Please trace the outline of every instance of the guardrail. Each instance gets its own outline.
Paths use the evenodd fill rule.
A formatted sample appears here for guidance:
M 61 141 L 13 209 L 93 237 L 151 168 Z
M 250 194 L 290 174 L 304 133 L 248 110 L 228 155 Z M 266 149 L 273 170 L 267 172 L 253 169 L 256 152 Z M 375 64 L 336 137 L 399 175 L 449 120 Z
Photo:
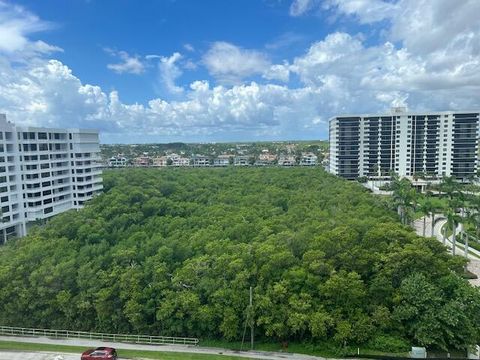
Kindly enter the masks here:
M 107 341 L 154 345 L 190 345 L 197 346 L 200 340 L 196 338 L 180 337 L 156 336 L 142 335 L 114 334 L 90 332 L 66 330 L 42 329 L 26 328 L 16 327 L 0 326 L 0 335 L 13 336 L 40 337 L 40 336 L 45 337 L 59 339 L 87 339 Z

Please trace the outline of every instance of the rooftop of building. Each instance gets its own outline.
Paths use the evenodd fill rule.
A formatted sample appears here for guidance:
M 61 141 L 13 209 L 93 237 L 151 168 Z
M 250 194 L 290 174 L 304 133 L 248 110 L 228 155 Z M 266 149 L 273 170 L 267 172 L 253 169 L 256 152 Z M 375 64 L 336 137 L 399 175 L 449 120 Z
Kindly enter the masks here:
M 100 130 L 89 128 L 64 128 L 44 127 L 25 125 L 18 125 L 8 120 L 6 114 L 0 113 L 0 128 L 15 128 L 16 131 L 29 132 L 56 132 L 83 133 L 87 133 L 98 134 Z
M 395 108 L 391 108 L 390 112 L 376 113 L 352 114 L 343 114 L 334 116 L 329 119 L 330 121 L 335 119 L 342 118 L 347 118 L 358 117 L 362 118 L 371 117 L 380 117 L 403 116 L 440 115 L 467 114 L 479 114 L 480 110 L 452 110 L 434 111 L 430 110 L 420 111 L 411 111 L 404 107 L 397 107 Z

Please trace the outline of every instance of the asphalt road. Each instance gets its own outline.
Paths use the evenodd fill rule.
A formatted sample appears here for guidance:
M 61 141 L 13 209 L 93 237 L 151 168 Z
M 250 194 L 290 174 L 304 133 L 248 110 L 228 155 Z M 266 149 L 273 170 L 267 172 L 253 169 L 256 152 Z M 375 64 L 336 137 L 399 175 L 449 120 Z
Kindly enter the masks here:
M 479 278 L 469 280 L 470 284 L 480 287 L 480 252 L 470 247 L 468 257 L 469 261 L 467 265 L 467 269 L 476 275 Z M 445 219 L 440 220 L 435 222 L 434 227 L 434 234 L 431 234 L 431 221 L 430 217 L 427 217 L 426 226 L 426 236 L 434 236 L 438 241 L 443 242 L 443 236 L 441 232 L 442 226 L 446 223 Z M 414 222 L 414 226 L 417 234 L 422 236 L 423 232 L 423 218 L 419 218 Z M 459 256 L 464 256 L 464 245 L 457 241 L 457 245 L 456 254 Z M 446 244 L 447 248 L 451 251 L 452 245 L 452 235 L 446 239 Z M 460 226 L 457 230 L 457 234 L 460 230 Z
M 43 344 L 51 344 L 77 346 L 85 347 L 85 349 L 103 346 L 110 346 L 119 349 L 144 350 L 154 351 L 205 354 L 225 355 L 234 356 L 252 359 L 273 360 L 325 360 L 325 358 L 301 354 L 255 351 L 235 351 L 217 348 L 208 348 L 192 346 L 170 345 L 145 345 L 121 343 L 104 342 L 96 340 L 76 339 L 68 339 L 64 340 L 39 337 L 20 337 L 0 336 L 0 341 L 10 341 L 25 342 Z M 35 353 L 29 352 L 0 352 L 0 360 L 80 360 L 80 355 L 70 354 L 39 352 Z M 54 356 L 62 356 L 57 358 Z
M 79 360 L 80 356 L 76 354 L 64 354 L 54 353 L 40 352 L 36 353 L 30 352 L 10 352 L 4 351 L 0 353 L 0 360 Z

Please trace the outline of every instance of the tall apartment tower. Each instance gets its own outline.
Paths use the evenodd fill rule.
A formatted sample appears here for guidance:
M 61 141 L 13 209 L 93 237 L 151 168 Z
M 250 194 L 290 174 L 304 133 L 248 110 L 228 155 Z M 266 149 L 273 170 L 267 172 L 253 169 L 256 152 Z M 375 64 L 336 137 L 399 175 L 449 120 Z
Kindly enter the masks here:
M 417 173 L 438 176 L 453 176 L 459 179 L 466 179 L 477 172 L 479 136 L 479 111 L 471 111 L 419 113 L 408 112 L 403 108 L 393 108 L 391 114 L 338 116 L 330 119 L 329 139 L 330 143 L 330 173 L 349 179 L 355 179 L 359 177 L 377 178 L 386 177 L 393 171 L 403 177 L 414 177 Z
M 100 165 L 98 130 L 60 129 L 16 126 L 12 123 L 7 121 L 6 115 L 0 113 L 0 205 L 1 209 L 0 236 L 0 245 L 15 236 L 24 236 L 27 232 L 28 223 L 45 219 L 68 210 L 81 208 L 86 201 L 103 189 Z

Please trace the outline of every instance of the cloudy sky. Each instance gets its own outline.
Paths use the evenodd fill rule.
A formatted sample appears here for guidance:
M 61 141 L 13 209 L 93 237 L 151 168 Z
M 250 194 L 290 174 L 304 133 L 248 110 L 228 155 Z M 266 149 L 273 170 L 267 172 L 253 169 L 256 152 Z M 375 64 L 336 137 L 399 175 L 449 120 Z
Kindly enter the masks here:
M 287 139 L 324 139 L 328 137 L 328 118 L 337 114 L 387 111 L 392 106 L 407 106 L 412 110 L 480 109 L 480 0 L 123 0 L 0 0 L 0 113 L 6 113 L 9 120 L 24 125 L 98 128 L 104 143 L 243 141 Z

